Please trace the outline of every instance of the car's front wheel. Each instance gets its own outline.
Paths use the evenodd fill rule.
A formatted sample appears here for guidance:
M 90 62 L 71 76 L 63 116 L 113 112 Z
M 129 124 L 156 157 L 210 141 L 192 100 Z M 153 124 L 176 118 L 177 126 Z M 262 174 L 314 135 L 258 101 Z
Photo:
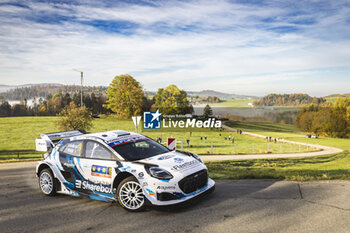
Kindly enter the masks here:
M 41 190 L 44 194 L 48 196 L 52 196 L 56 194 L 56 184 L 52 173 L 51 170 L 50 170 L 46 168 L 41 171 L 39 177 L 39 185 Z
M 118 186 L 117 192 L 118 196 L 118 201 L 122 207 L 130 211 L 140 211 L 144 210 L 145 206 L 145 198 L 143 194 L 142 188 L 141 186 L 135 177 L 131 176 L 123 180 Z

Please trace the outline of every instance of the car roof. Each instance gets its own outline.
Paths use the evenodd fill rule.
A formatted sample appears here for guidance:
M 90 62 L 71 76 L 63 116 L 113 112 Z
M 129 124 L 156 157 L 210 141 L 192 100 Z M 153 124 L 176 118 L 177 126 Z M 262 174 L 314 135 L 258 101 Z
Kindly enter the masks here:
M 92 139 L 97 138 L 102 140 L 106 142 L 112 141 L 124 136 L 136 136 L 141 135 L 136 133 L 120 130 L 115 130 L 113 131 L 108 131 L 95 133 L 85 134 L 74 138 L 75 140 L 88 139 Z

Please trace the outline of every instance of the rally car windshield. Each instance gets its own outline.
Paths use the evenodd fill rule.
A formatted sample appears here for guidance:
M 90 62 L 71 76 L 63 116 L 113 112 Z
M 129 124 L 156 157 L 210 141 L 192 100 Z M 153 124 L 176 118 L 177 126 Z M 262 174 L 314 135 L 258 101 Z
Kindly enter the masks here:
M 169 152 L 170 150 L 164 146 L 163 146 L 152 140 L 144 137 L 145 138 L 140 138 L 133 140 L 128 141 L 114 145 L 110 146 L 120 155 L 126 160 L 130 161 L 134 161 L 138 160 L 152 157 L 161 154 Z

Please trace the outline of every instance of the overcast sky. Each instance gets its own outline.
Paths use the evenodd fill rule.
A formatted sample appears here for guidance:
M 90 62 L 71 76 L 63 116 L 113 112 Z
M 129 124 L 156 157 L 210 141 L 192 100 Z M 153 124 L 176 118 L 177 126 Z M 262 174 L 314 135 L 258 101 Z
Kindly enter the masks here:
M 109 0 L 89 1 L 13 1 L 0 0 L 0 84 L 16 85 L 30 83 L 47 83 L 80 84 L 79 74 L 73 68 L 84 71 L 86 85 L 109 85 L 114 76 L 121 74 L 130 74 L 138 80 L 146 90 L 154 90 L 174 83 L 182 89 L 195 91 L 209 89 L 231 93 L 254 95 L 264 95 L 270 93 L 307 93 L 311 95 L 321 96 L 333 93 L 350 93 L 350 1 L 333 0 L 323 1 L 282 0 L 278 1 L 200 1 L 113 1 Z

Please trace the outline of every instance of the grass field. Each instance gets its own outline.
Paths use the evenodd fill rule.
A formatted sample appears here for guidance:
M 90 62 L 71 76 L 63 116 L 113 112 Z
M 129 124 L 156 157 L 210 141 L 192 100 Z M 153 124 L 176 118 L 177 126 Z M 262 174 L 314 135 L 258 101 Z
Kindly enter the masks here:
M 247 131 L 269 136 L 283 138 L 288 140 L 304 142 L 341 148 L 345 150 L 343 153 L 332 155 L 316 157 L 288 159 L 269 159 L 216 162 L 208 162 L 207 164 L 211 177 L 215 179 L 251 179 L 255 178 L 270 179 L 303 180 L 320 180 L 339 179 L 350 180 L 350 139 L 339 139 L 322 137 L 318 139 L 309 139 L 304 137 L 305 133 L 301 132 L 293 125 L 258 122 L 227 122 L 229 126 Z M 19 153 L 21 161 L 26 160 L 40 159 L 41 153 L 35 152 L 35 145 L 34 140 L 41 133 L 55 132 L 57 129 L 55 125 L 56 117 L 15 117 L 11 118 L 0 118 L 0 162 L 9 161 L 17 161 L 17 154 Z M 214 146 L 213 154 L 230 154 L 234 153 L 234 147 L 231 141 L 223 139 L 230 134 L 235 137 L 237 145 L 237 154 L 251 153 L 252 143 L 254 143 L 255 153 L 267 153 L 267 144 L 264 140 L 237 134 L 231 132 L 200 129 L 193 131 L 191 137 L 189 132 L 177 129 L 170 131 L 163 129 L 157 131 L 144 130 L 142 133 L 152 138 L 162 137 L 164 142 L 167 137 L 176 137 L 178 141 L 183 141 L 184 149 L 201 154 L 211 153 L 210 145 L 212 141 Z M 131 131 L 134 131 L 133 123 L 129 120 L 118 120 L 112 116 L 94 120 L 94 126 L 91 132 L 96 132 L 119 129 Z M 279 152 L 281 144 L 269 143 L 270 151 Z M 283 152 L 290 152 L 290 145 L 282 144 Z M 185 139 L 190 139 L 190 143 L 193 147 L 186 147 Z M 207 143 L 199 139 L 207 135 Z M 293 151 L 299 151 L 296 146 Z M 179 143 L 177 148 L 180 149 Z
M 344 152 L 334 155 L 306 158 L 284 159 L 269 159 L 242 161 L 213 162 L 207 163 L 211 176 L 216 179 L 240 179 L 244 178 L 275 179 L 298 180 L 324 180 L 335 179 L 350 180 L 350 139 L 339 139 L 322 137 L 318 139 L 313 139 L 305 138 L 305 133 L 300 132 L 294 125 L 276 124 L 261 122 L 228 122 L 227 125 L 239 129 L 264 135 L 283 138 L 289 140 L 316 144 L 335 147 L 344 149 Z
M 267 153 L 268 147 L 270 152 L 275 153 L 285 152 L 290 152 L 292 147 L 288 144 L 268 143 L 262 139 L 251 137 L 230 132 L 205 129 L 196 129 L 192 131 L 192 137 L 188 131 L 176 129 L 170 130 L 160 129 L 162 130 L 149 130 L 140 132 L 154 139 L 161 137 L 164 143 L 168 137 L 174 137 L 179 141 L 183 141 L 183 149 L 199 154 L 235 154 L 234 145 L 231 140 L 225 140 L 230 134 L 235 138 L 236 150 L 236 154 L 252 154 L 252 144 L 254 144 L 254 153 Z M 2 136 L 0 139 L 0 160 L 12 159 L 16 160 L 18 155 L 21 160 L 40 158 L 41 153 L 35 152 L 35 140 L 41 133 L 58 132 L 57 128 L 54 124 L 58 117 L 13 117 L 11 118 L 0 118 L 0 133 Z M 94 120 L 93 127 L 90 132 L 98 132 L 118 129 L 130 131 L 136 130 L 131 120 L 121 120 L 110 116 Z M 299 152 L 299 147 L 293 145 L 292 152 Z M 186 142 L 188 138 L 190 141 L 190 147 L 187 147 Z M 179 143 L 176 148 L 181 150 L 181 144 Z M 213 143 L 213 152 L 211 149 L 211 143 Z M 301 151 L 307 150 L 302 146 Z M 207 138 L 207 142 L 205 142 L 205 135 Z

